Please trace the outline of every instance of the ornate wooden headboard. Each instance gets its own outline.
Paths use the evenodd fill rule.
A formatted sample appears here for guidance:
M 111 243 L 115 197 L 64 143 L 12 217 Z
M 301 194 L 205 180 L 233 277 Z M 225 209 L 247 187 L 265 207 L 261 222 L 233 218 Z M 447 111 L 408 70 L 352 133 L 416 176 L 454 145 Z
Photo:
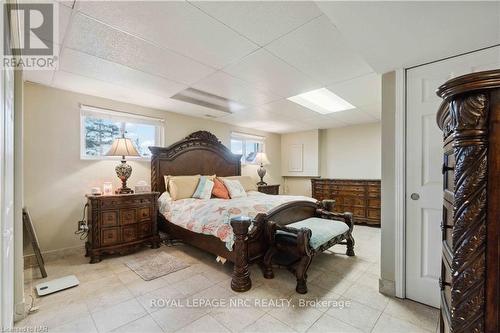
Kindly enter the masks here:
M 241 155 L 234 154 L 225 146 L 221 143 L 215 135 L 207 131 L 198 131 L 191 134 L 184 139 L 177 142 L 167 147 L 148 147 L 152 153 L 151 164 L 151 183 L 152 191 L 157 191 L 163 193 L 165 190 L 164 175 L 194 175 L 199 174 L 204 175 L 233 176 L 241 174 Z

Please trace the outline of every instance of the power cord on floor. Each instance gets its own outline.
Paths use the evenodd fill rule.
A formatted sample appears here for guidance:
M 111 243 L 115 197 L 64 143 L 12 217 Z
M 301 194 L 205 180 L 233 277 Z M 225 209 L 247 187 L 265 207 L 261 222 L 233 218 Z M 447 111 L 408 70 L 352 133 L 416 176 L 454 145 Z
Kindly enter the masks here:
M 80 236 L 80 240 L 84 240 L 87 239 L 89 230 L 88 224 L 86 219 L 86 215 L 87 209 L 89 206 L 88 202 L 84 207 L 83 210 L 83 214 L 82 219 L 78 221 L 77 228 L 75 232 L 75 234 Z

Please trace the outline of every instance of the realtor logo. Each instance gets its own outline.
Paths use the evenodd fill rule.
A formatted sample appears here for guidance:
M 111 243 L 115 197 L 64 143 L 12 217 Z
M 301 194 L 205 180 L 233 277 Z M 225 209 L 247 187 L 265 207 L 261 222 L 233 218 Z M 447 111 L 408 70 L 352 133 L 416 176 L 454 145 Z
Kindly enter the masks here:
M 16 6 L 5 4 L 3 6 L 3 65 L 12 67 L 21 66 L 25 69 L 54 69 L 57 58 L 53 42 L 58 40 L 56 3 L 41 3 L 43 2 L 31 3 L 21 2 Z

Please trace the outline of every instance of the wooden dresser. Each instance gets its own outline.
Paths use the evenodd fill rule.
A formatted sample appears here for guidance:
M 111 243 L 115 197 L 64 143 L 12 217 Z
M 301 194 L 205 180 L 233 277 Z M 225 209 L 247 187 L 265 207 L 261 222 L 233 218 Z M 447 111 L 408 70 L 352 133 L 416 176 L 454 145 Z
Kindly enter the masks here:
M 438 125 L 444 131 L 444 153 L 442 170 L 444 179 L 444 189 L 442 235 L 443 247 L 440 285 L 441 291 L 441 313 L 440 328 L 441 332 L 481 332 L 496 333 L 500 331 L 500 313 L 499 309 L 500 297 L 500 171 L 500 70 L 469 74 L 453 79 L 447 82 L 438 89 L 438 95 L 444 99 L 437 116 Z
M 157 200 L 160 192 L 153 192 L 141 194 L 129 194 L 105 196 L 99 196 L 87 195 L 88 205 L 88 217 L 89 231 L 88 240 L 86 243 L 86 256 L 90 256 L 90 263 L 96 263 L 100 261 L 103 254 L 121 253 L 125 253 L 145 244 L 150 244 L 153 248 L 157 248 L 160 242 L 157 229 Z
M 326 199 L 331 199 L 335 200 L 334 212 L 351 212 L 355 223 L 380 226 L 381 206 L 381 199 L 380 180 L 357 180 L 335 179 L 328 179 L 316 178 L 312 180 L 312 197 L 320 201 Z

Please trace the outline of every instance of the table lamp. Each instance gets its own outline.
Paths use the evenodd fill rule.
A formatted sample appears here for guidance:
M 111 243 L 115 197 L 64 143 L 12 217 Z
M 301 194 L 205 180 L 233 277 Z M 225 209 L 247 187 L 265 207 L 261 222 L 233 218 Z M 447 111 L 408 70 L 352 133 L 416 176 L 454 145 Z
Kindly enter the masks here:
M 134 193 L 134 191 L 126 186 L 127 180 L 131 175 L 132 171 L 132 167 L 126 163 L 125 156 L 141 156 L 137 150 L 130 139 L 127 138 L 126 139 L 124 133 L 121 138 L 115 139 L 110 149 L 106 154 L 106 156 L 121 156 L 122 158 L 120 164 L 116 166 L 115 170 L 118 177 L 122 182 L 122 187 L 115 190 L 115 194 L 125 194 Z
M 270 165 L 270 161 L 268 160 L 267 155 L 263 152 L 259 152 L 256 156 L 254 161 L 259 164 L 260 164 L 260 166 L 257 170 L 257 172 L 260 178 L 260 182 L 257 183 L 257 185 L 267 185 L 267 183 L 263 181 L 263 178 L 266 174 L 266 169 L 262 166 L 266 165 Z

